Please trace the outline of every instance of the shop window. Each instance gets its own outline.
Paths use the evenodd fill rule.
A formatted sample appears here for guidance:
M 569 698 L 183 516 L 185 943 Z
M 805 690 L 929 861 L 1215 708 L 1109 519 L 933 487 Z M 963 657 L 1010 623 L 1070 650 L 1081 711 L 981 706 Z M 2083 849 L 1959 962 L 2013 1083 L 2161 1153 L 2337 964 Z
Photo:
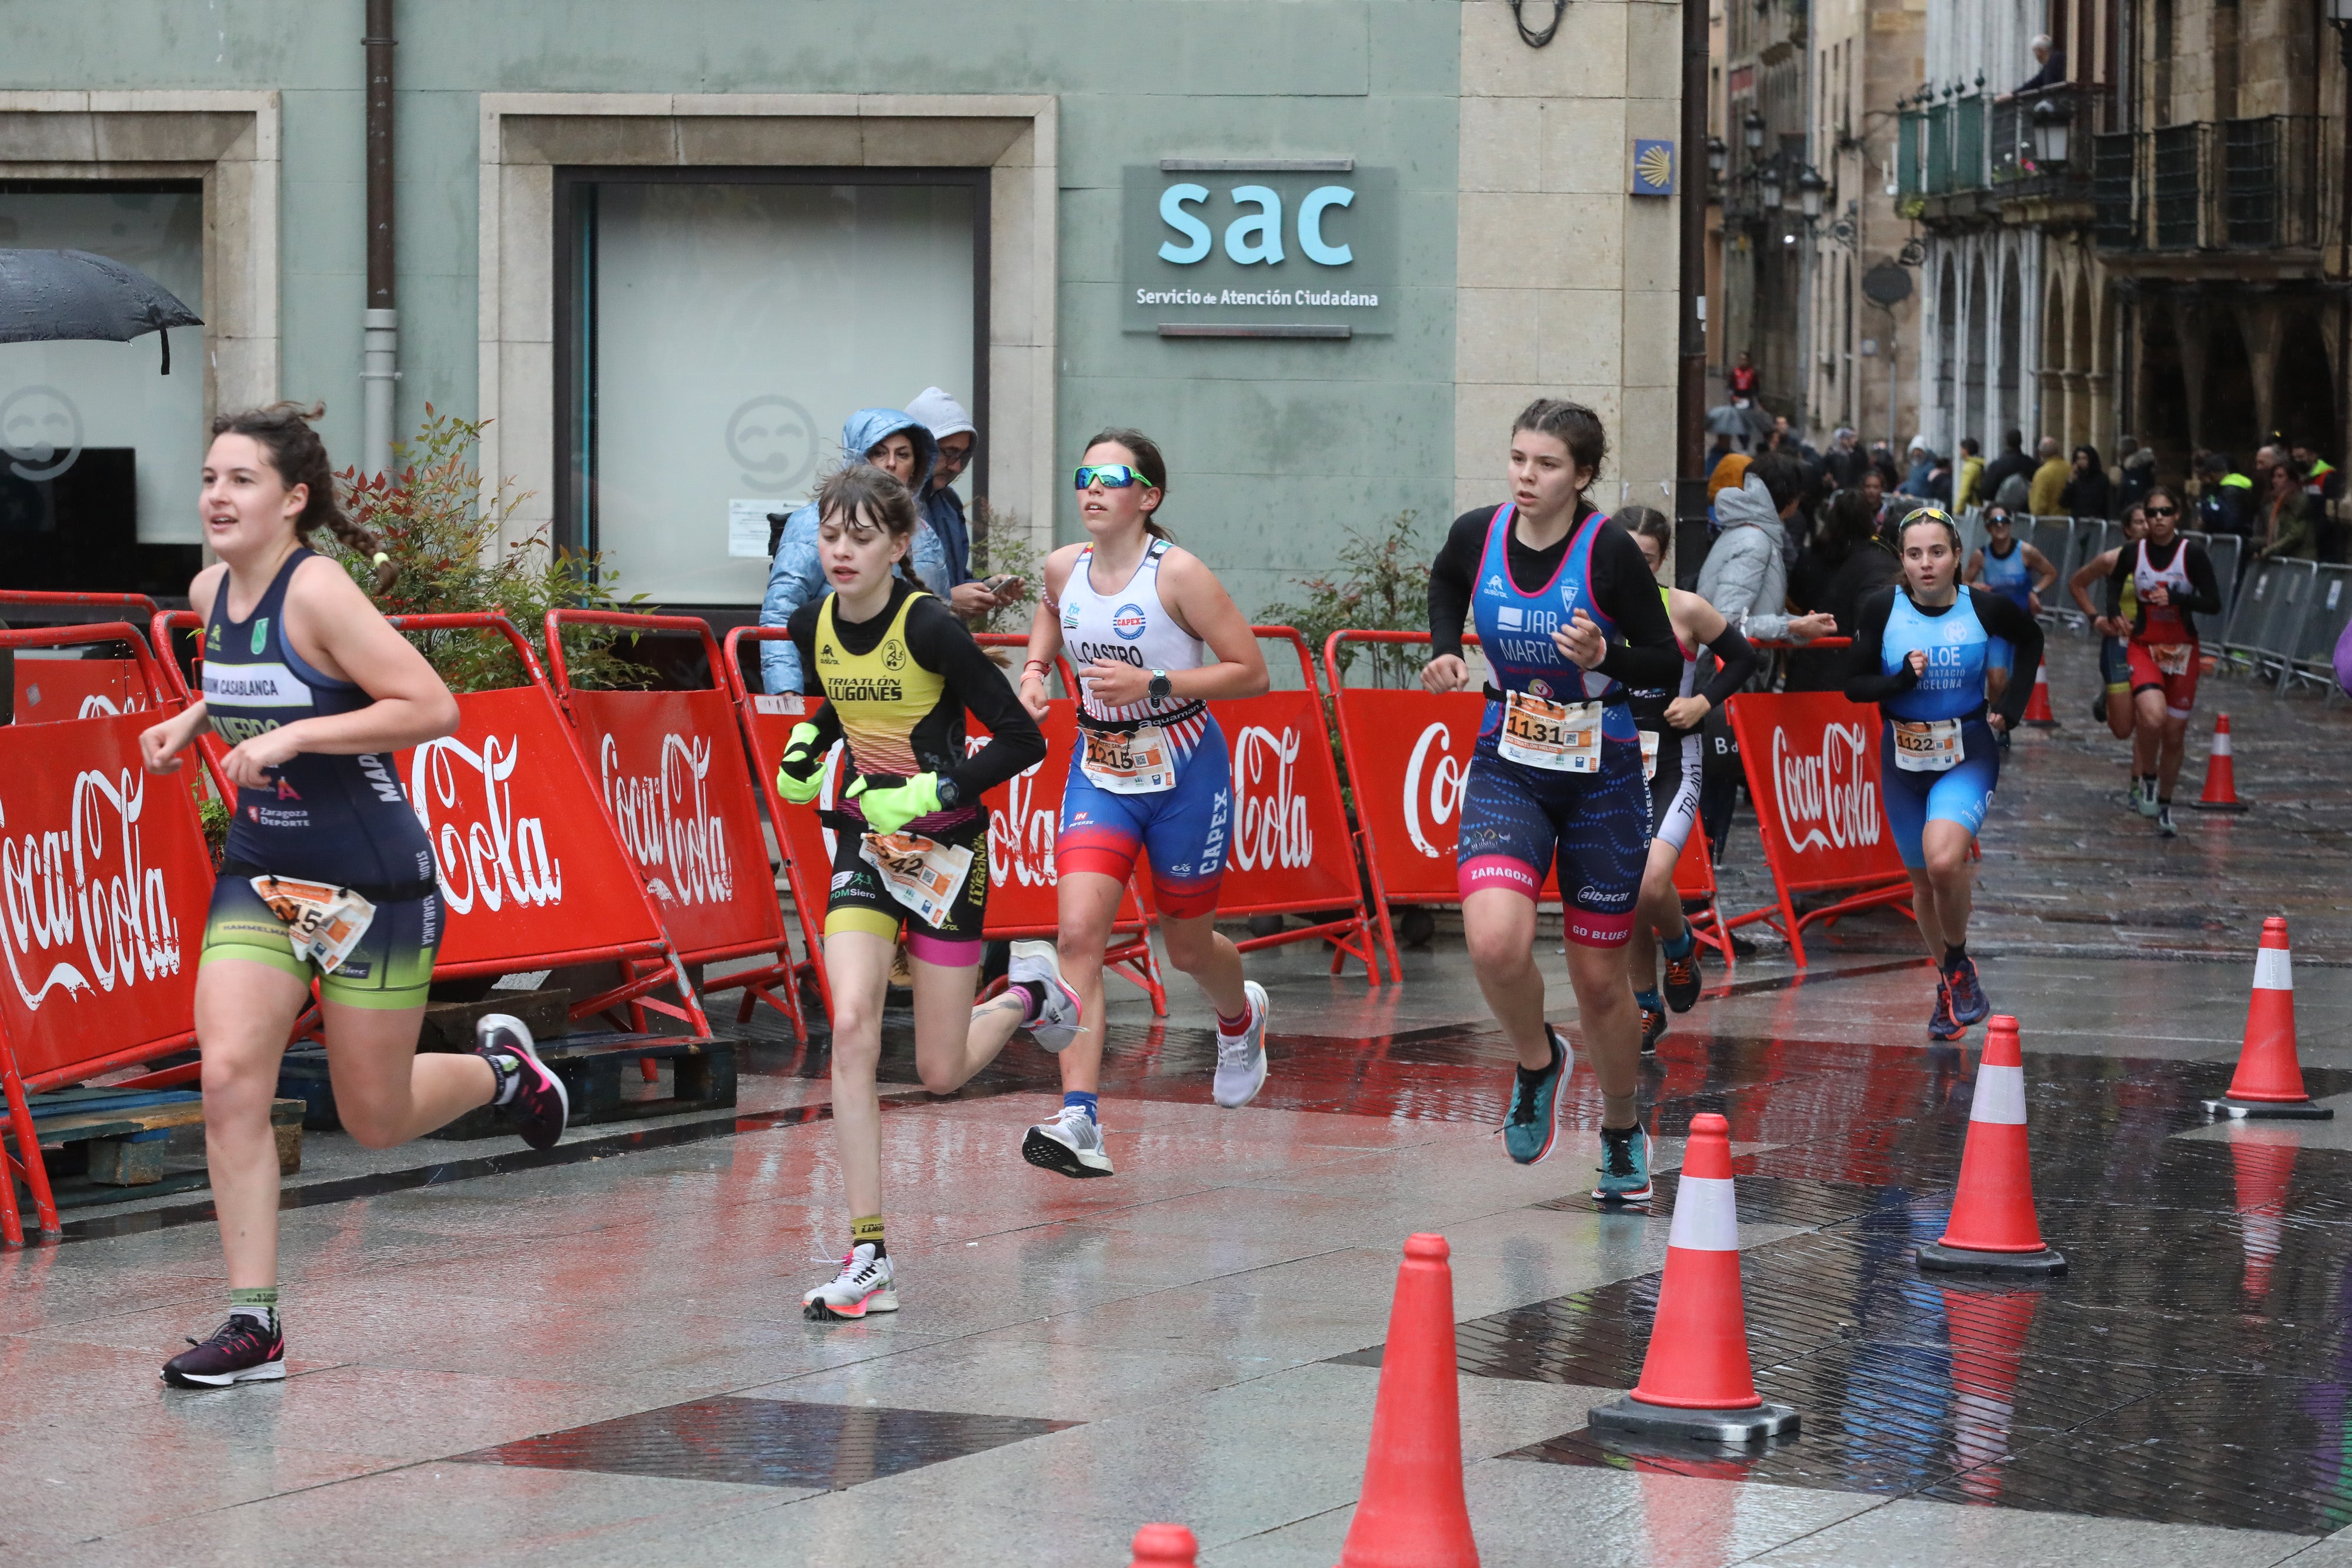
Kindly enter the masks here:
M 78 341 L 0 343 L 0 588 L 183 595 L 202 558 L 196 504 L 203 448 L 205 341 L 203 327 L 171 329 L 172 374 L 161 375 L 162 347 L 152 333 L 126 343 Z M 0 183 L 0 247 L 84 250 L 118 260 L 148 275 L 195 310 L 203 308 L 202 185 L 194 183 Z
M 667 608 L 746 612 L 759 604 L 768 575 L 768 514 L 804 503 L 840 453 L 844 417 L 859 407 L 899 407 L 933 384 L 957 396 L 983 425 L 978 461 L 958 487 L 985 493 L 985 170 L 693 172 L 684 179 L 637 170 L 558 171 L 559 298 L 558 384 L 562 408 L 557 543 L 602 550 L 625 592 L 641 592 Z

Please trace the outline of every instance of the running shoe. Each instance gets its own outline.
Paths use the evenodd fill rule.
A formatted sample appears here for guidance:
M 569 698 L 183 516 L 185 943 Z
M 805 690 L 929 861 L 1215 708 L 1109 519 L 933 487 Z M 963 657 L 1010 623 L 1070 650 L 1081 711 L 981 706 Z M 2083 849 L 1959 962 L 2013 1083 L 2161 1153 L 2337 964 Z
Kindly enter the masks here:
M 2107 694 L 2103 690 L 2095 696 L 2091 704 L 2091 712 L 2095 722 L 2105 724 L 2107 718 Z
M 1035 982 L 1043 986 L 1045 999 L 1036 1019 L 1026 1027 L 1040 1048 L 1055 1054 L 1066 1049 L 1079 1032 L 1082 1004 L 1079 996 L 1065 980 L 1060 970 L 1056 944 L 1048 940 L 1011 942 L 1007 978 L 1009 983 Z
M 1944 977 L 1953 1016 L 1958 1024 L 1967 1025 L 1981 1021 L 1990 1014 L 1990 1005 L 1981 986 L 1977 968 L 1972 958 L 1963 956 L 1958 964 Z
M 1029 1128 L 1022 1146 L 1023 1158 L 1033 1166 L 1076 1178 L 1106 1177 L 1115 1175 L 1099 1124 L 1081 1107 L 1065 1105 L 1055 1118 Z
M 1521 1165 L 1534 1165 L 1548 1157 L 1557 1142 L 1559 1092 L 1570 1061 L 1570 1052 L 1555 1030 L 1546 1024 L 1546 1035 L 1554 1054 L 1551 1065 L 1530 1082 L 1528 1074 L 1515 1066 L 1509 1109 L 1502 1131 L 1509 1158 Z
M 533 1149 L 549 1149 L 559 1141 L 568 1124 L 568 1096 L 562 1082 L 541 1062 L 528 1027 L 516 1017 L 496 1013 L 484 1016 L 477 1024 L 477 1052 L 486 1058 L 503 1054 L 519 1061 L 520 1077 L 511 1099 L 503 1107 L 522 1140 Z
M 1642 1026 L 1641 1051 L 1644 1055 L 1654 1054 L 1657 1042 L 1668 1030 L 1668 1016 L 1664 1009 L 1642 1006 L 1640 1009 Z
M 2172 818 L 2170 805 L 2159 803 L 2157 818 L 2158 830 L 2161 837 L 2168 839 L 2177 836 L 2177 828 Z
M 1624 1129 L 1602 1128 L 1600 1177 L 1591 1195 L 1595 1202 L 1609 1206 L 1643 1204 L 1654 1196 L 1650 1174 L 1651 1139 L 1645 1129 L 1637 1126 Z
M 2160 809 L 2158 800 L 2154 792 L 2147 790 L 2143 787 L 2137 794 L 2137 808 L 2142 816 L 2152 819 L 2158 816 Z
M 1940 1041 L 1958 1040 L 1965 1034 L 1965 1028 L 1954 1015 L 1950 988 L 1939 977 L 1937 999 L 1928 1025 L 1929 1039 Z
M 877 1256 L 873 1242 L 860 1242 L 850 1250 L 835 1280 L 803 1294 L 803 1317 L 811 1321 L 854 1321 L 870 1314 L 898 1311 L 892 1262 L 887 1254 Z
M 1682 959 L 1676 959 L 1669 955 L 1664 957 L 1663 990 L 1664 1001 L 1675 1013 L 1688 1012 L 1698 998 L 1703 983 L 1699 945 L 1693 934 L 1690 949 Z
M 1264 988 L 1255 981 L 1244 982 L 1251 1022 L 1242 1035 L 1229 1039 L 1220 1033 L 1218 1039 L 1218 1059 L 1213 1081 L 1213 1098 L 1218 1106 L 1230 1109 L 1245 1106 L 1257 1094 L 1267 1078 L 1267 1060 L 1264 1044 L 1270 1008 Z
M 194 1348 L 167 1361 L 160 1375 L 168 1385 L 184 1387 L 219 1387 L 247 1381 L 278 1380 L 285 1377 L 283 1333 L 247 1315 L 236 1312 L 206 1341 L 187 1340 Z
M 2142 788 L 2139 780 L 2136 776 L 2130 784 L 2127 800 L 2127 810 L 2135 812 L 2139 811 L 2142 797 Z

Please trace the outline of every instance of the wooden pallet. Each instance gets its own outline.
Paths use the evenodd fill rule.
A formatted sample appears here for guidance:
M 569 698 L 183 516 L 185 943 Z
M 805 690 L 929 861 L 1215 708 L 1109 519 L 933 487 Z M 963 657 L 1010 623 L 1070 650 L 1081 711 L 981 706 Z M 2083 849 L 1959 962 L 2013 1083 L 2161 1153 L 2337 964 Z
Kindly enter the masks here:
M 173 1129 L 203 1125 L 202 1095 L 185 1091 L 110 1091 L 101 1087 L 83 1087 L 32 1096 L 30 1105 L 45 1164 L 54 1178 L 79 1175 L 101 1186 L 148 1186 L 163 1180 L 165 1145 Z M 281 1175 L 300 1169 L 303 1104 L 299 1100 L 272 1100 L 271 1119 Z
M 738 1102 L 734 1040 L 602 1032 L 572 1034 L 539 1046 L 541 1058 L 564 1083 L 571 1108 L 570 1125 L 578 1126 L 626 1121 L 698 1110 L 732 1108 Z M 512 1134 L 512 1125 L 493 1107 L 481 1107 L 426 1136 L 467 1140 Z M 662 1097 L 624 1098 L 622 1092 L 625 1077 L 635 1082 L 635 1063 L 646 1061 L 667 1063 L 672 1069 L 672 1093 Z

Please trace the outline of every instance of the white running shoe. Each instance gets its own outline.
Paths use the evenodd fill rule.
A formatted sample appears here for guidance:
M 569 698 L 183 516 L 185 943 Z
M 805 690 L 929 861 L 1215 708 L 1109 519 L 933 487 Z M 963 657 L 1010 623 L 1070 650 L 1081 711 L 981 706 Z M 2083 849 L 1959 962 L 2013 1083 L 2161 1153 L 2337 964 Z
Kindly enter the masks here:
M 1029 1128 L 1022 1146 L 1023 1158 L 1034 1166 L 1076 1178 L 1111 1176 L 1114 1173 L 1099 1124 L 1080 1106 L 1065 1105 L 1055 1118 Z
M 1267 1078 L 1267 1061 L 1264 1044 L 1270 1008 L 1265 990 L 1256 981 L 1244 982 L 1252 1021 L 1241 1036 L 1229 1038 L 1219 1032 L 1218 1059 L 1213 1081 L 1213 1098 L 1218 1106 L 1230 1109 L 1244 1107 L 1256 1096 Z
M 857 1320 L 869 1314 L 898 1311 L 892 1262 L 887 1254 L 877 1256 L 873 1243 L 858 1243 L 843 1260 L 839 1273 L 832 1281 L 805 1292 L 803 1298 L 803 1316 L 811 1321 Z
M 1056 945 L 1049 939 L 1011 942 L 1007 980 L 1012 983 L 1029 981 L 1042 983 L 1045 994 L 1045 1004 L 1036 1020 L 1027 1027 L 1039 1047 L 1055 1054 L 1066 1049 L 1079 1032 L 1082 1004 L 1078 994 L 1066 982 L 1060 970 Z
M 2154 792 L 2143 789 L 2137 799 L 2137 809 L 2142 816 L 2151 819 L 2158 817 L 2160 809 L 2158 798 Z

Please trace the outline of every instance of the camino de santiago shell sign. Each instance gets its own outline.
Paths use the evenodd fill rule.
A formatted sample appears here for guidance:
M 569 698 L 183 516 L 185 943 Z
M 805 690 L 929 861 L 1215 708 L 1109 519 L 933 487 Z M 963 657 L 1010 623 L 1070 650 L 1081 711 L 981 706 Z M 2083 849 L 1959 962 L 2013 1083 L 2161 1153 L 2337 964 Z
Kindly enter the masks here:
M 1393 332 L 1398 240 L 1396 171 L 1360 168 L 1347 159 L 1265 161 L 1172 159 L 1124 171 L 1121 329 L 1172 337 L 1347 337 Z

